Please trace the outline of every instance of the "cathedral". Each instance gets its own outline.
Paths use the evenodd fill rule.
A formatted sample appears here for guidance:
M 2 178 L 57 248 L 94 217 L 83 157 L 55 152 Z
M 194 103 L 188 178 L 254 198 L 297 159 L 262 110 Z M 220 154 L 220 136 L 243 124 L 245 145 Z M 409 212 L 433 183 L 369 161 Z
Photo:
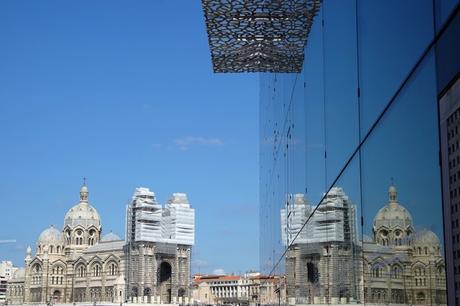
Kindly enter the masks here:
M 39 235 L 36 245 L 35 253 L 28 246 L 25 261 L 25 268 L 17 271 L 8 285 L 7 299 L 10 304 L 37 303 L 107 302 L 188 303 L 189 297 L 191 248 L 194 243 L 194 209 L 190 207 L 186 194 L 182 193 L 174 193 L 164 207 L 157 203 L 154 193 L 147 188 L 137 188 L 126 210 L 126 238 L 123 239 L 111 232 L 103 235 L 101 220 L 97 210 L 88 202 L 88 189 L 85 183 L 80 189 L 80 201 L 66 212 L 62 229 L 58 229 L 52 226 L 46 229 Z
M 390 186 L 388 193 L 388 203 L 379 209 L 374 218 L 372 226 L 372 236 L 364 235 L 362 240 L 358 238 L 356 208 L 340 186 L 332 188 L 317 207 L 313 207 L 308 204 L 303 194 L 297 194 L 289 205 L 281 210 L 282 240 L 287 249 L 285 260 L 287 283 L 287 296 L 290 304 L 353 304 L 365 302 L 379 304 L 390 304 L 446 305 L 446 289 L 445 264 L 439 239 L 435 233 L 427 229 L 415 229 L 411 213 L 398 201 L 396 186 Z

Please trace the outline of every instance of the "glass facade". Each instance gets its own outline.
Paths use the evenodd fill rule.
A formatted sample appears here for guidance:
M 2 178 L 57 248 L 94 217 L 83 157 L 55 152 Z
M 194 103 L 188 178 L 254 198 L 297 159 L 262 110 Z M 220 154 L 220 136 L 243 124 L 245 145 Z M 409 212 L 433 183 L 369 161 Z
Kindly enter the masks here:
M 381 304 L 460 305 L 460 230 L 456 202 L 460 197 L 460 161 L 456 154 L 459 140 L 456 135 L 460 121 L 460 26 L 459 1 L 407 0 L 370 1 L 343 0 L 339 1 L 323 1 L 308 38 L 302 72 L 297 74 L 264 73 L 260 76 L 260 262 L 262 272 L 280 278 L 277 304 Z

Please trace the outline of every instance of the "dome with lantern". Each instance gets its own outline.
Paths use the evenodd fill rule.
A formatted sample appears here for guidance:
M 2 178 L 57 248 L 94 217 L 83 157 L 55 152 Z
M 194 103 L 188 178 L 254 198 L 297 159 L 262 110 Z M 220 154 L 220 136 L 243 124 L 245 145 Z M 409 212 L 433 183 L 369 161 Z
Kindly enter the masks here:
M 81 188 L 80 193 L 80 202 L 71 208 L 66 214 L 64 220 L 64 227 L 68 226 L 72 228 L 77 226 L 81 226 L 84 228 L 88 228 L 93 226 L 100 230 L 101 224 L 99 215 L 95 208 L 89 204 L 88 199 L 88 189 L 85 183 Z
M 380 209 L 376 215 L 373 224 L 374 230 L 384 227 L 390 230 L 397 228 L 404 230 L 412 229 L 413 224 L 412 217 L 409 211 L 397 201 L 397 191 L 395 186 L 391 185 L 388 192 L 389 196 L 389 203 Z

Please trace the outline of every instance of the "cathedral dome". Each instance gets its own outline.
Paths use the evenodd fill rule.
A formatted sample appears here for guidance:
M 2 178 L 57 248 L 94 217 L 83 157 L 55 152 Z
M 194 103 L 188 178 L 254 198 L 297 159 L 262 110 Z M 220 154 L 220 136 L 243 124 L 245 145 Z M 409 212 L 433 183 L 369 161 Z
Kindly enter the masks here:
M 62 242 L 64 242 L 62 233 L 51 225 L 51 226 L 43 231 L 39 236 L 37 244 L 40 245 L 59 245 L 64 243 Z
M 107 234 L 102 237 L 101 242 L 120 241 L 123 240 L 117 235 L 112 232 L 111 232 Z
M 389 203 L 380 209 L 376 215 L 374 219 L 374 230 L 384 227 L 391 229 L 398 227 L 405 229 L 412 226 L 412 217 L 408 210 L 398 203 L 397 198 L 397 191 L 395 186 L 390 186 L 389 191 Z
M 95 208 L 91 206 L 88 202 L 88 188 L 84 184 L 80 191 L 80 202 L 71 208 L 66 214 L 64 220 L 64 227 L 67 226 L 74 227 L 80 225 L 86 228 L 93 226 L 100 228 L 101 224 L 99 215 Z
M 436 247 L 440 245 L 440 243 L 439 239 L 435 233 L 429 230 L 425 229 L 424 230 L 418 231 L 414 234 L 412 236 L 412 244 L 415 246 L 432 246 Z

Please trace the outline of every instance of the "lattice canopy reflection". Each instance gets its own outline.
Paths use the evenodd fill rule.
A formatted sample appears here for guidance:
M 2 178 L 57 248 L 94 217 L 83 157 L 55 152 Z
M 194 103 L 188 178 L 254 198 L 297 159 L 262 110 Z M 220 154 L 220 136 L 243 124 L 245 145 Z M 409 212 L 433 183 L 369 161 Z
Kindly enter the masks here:
M 214 72 L 301 72 L 304 58 L 304 48 L 314 17 L 320 6 L 320 0 L 202 0 L 205 17 Z

